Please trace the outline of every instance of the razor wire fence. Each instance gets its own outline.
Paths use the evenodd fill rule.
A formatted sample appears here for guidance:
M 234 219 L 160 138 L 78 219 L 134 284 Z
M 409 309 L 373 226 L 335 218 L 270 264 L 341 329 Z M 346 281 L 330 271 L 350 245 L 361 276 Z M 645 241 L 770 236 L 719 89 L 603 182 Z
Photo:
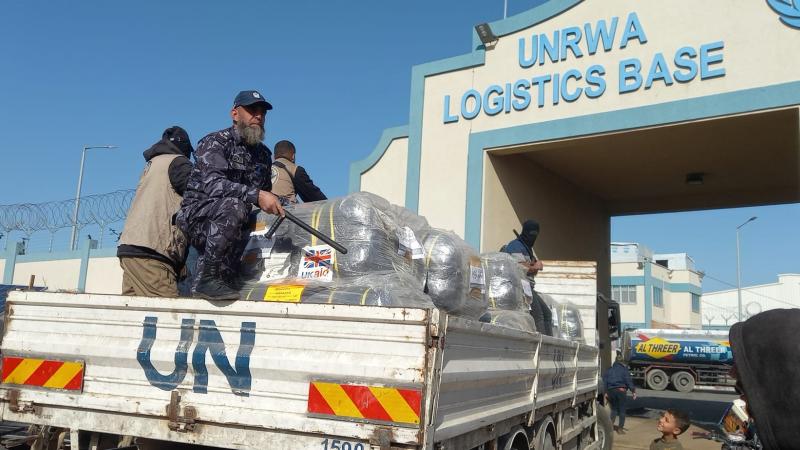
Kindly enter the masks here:
M 78 233 L 90 228 L 99 231 L 99 246 L 102 247 L 104 237 L 109 232 L 118 236 L 120 232 L 109 227 L 124 220 L 136 192 L 133 188 L 109 193 L 85 196 L 78 200 L 78 213 L 76 221 L 75 215 L 76 199 L 38 203 L 25 203 L 6 205 L 0 205 L 0 231 L 4 236 L 6 246 L 15 232 L 27 248 L 35 242 L 41 244 L 41 237 L 47 239 L 47 251 L 52 252 L 54 247 L 54 241 L 61 230 L 76 228 Z

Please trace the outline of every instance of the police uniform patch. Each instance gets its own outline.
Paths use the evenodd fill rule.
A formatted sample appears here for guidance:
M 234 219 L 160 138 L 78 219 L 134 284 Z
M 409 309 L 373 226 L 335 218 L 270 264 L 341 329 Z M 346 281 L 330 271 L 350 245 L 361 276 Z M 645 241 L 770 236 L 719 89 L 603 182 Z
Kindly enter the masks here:
M 277 167 L 273 165 L 271 168 L 271 173 L 270 177 L 271 179 L 271 183 L 274 185 L 276 183 L 278 176 L 278 171 Z

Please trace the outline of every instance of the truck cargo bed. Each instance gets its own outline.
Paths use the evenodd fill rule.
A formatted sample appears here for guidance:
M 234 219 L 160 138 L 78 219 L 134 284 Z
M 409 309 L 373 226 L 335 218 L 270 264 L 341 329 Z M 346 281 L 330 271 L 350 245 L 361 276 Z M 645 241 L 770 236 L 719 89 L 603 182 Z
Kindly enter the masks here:
M 573 402 L 581 395 L 591 396 L 597 387 L 597 348 L 454 317 L 424 309 L 258 302 L 215 303 L 193 299 L 165 299 L 14 291 L 8 298 L 2 346 L 3 382 L 0 388 L 2 419 L 229 448 L 323 449 L 334 440 L 346 441 L 353 450 L 388 441 L 399 448 L 432 448 L 434 442 L 443 442 L 515 416 L 534 417 L 534 408 L 559 402 Z

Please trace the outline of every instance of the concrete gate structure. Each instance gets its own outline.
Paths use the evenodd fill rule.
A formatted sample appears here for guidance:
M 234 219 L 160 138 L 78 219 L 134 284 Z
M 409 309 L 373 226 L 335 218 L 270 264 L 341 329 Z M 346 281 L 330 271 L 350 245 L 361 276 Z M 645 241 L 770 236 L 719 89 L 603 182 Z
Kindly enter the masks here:
M 611 216 L 785 203 L 800 201 L 800 3 L 784 0 L 677 0 L 670 2 L 619 0 L 551 0 L 543 5 L 489 25 L 497 40 L 484 45 L 474 31 L 470 53 L 412 67 L 410 123 L 385 130 L 373 153 L 351 165 L 350 191 L 372 191 L 427 217 L 432 226 L 453 230 L 482 251 L 495 250 L 510 240 L 526 218 L 538 218 L 543 228 L 536 249 L 543 259 L 597 260 L 599 292 L 610 293 L 609 249 Z

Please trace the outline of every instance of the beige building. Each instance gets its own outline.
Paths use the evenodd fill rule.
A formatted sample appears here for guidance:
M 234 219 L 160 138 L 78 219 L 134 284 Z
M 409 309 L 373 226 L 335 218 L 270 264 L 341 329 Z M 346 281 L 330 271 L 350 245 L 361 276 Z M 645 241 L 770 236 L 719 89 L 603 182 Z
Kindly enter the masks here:
M 469 52 L 411 68 L 410 114 L 407 125 L 386 129 L 372 153 L 351 165 L 350 191 L 369 190 L 426 216 L 433 226 L 453 230 L 482 251 L 497 250 L 527 218 L 537 218 L 543 227 L 536 251 L 545 259 L 598 261 L 600 292 L 611 292 L 610 221 L 611 216 L 796 202 L 800 200 L 799 159 L 800 58 L 788 56 L 800 54 L 800 31 L 762 0 L 677 0 L 669 3 L 626 0 L 554 0 L 522 13 L 486 25 L 491 32 L 483 43 L 475 31 Z M 652 309 L 652 318 L 700 326 L 696 315 Z M 691 275 L 681 275 L 664 269 L 663 279 L 677 285 L 692 284 Z M 689 293 L 675 293 L 674 303 L 689 303 Z M 662 268 L 653 262 L 652 276 L 662 276 Z
M 702 325 L 702 276 L 695 268 L 694 261 L 686 253 L 662 254 L 654 254 L 648 247 L 635 243 L 616 243 L 611 243 L 611 290 L 612 298 L 620 303 L 623 328 L 675 328 L 700 329 Z
M 767 310 L 783 308 L 800 308 L 800 274 L 779 274 L 775 283 L 771 283 L 751 286 L 743 286 L 741 290 L 742 304 L 742 317 L 744 321 L 751 316 Z M 738 289 L 729 289 L 727 290 L 704 293 L 702 297 L 703 309 L 702 317 L 703 321 L 703 327 L 707 329 L 727 329 L 738 320 Z

